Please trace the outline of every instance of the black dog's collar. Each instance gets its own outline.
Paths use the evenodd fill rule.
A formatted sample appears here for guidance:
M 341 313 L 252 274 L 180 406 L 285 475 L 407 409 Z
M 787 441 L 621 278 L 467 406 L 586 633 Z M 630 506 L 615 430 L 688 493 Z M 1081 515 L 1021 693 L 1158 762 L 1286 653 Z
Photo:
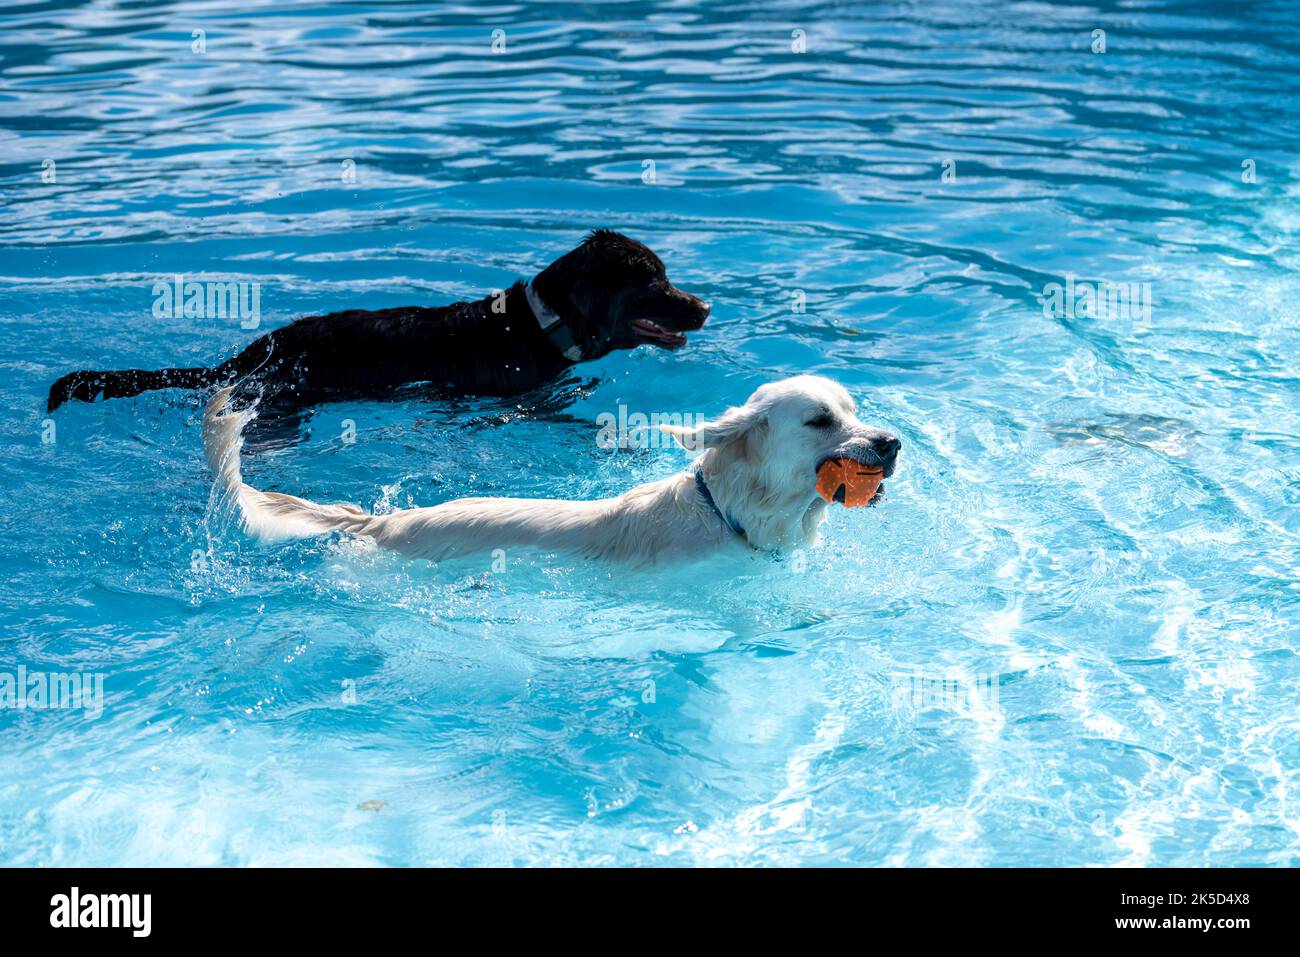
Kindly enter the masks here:
M 719 508 L 710 491 L 700 469 L 696 468 L 694 474 L 696 488 L 701 496 L 728 529 L 751 545 L 743 528 L 737 523 L 732 520 Z
M 566 359 L 575 363 L 582 361 L 583 351 L 576 341 L 561 316 L 544 303 L 530 280 L 524 286 L 527 301 L 541 329 Z

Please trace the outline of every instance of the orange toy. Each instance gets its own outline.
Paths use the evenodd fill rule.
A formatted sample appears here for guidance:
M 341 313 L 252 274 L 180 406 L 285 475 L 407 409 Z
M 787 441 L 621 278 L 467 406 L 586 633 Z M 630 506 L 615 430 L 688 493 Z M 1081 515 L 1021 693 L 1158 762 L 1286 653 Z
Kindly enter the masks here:
M 868 505 L 876 494 L 884 478 L 884 470 L 877 467 L 868 466 L 849 458 L 834 458 L 822 463 L 817 472 L 817 491 L 828 504 L 838 502 L 848 507 L 859 507 Z

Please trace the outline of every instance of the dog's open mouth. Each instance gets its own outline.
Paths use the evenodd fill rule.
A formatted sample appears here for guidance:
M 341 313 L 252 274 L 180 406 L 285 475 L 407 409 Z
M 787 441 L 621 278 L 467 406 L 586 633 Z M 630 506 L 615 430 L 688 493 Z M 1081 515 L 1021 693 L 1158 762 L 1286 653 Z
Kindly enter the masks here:
M 850 456 L 841 455 L 825 459 L 817 469 L 817 492 L 826 502 L 842 504 L 846 507 L 860 507 L 875 504 L 884 494 L 883 480 L 887 472 L 882 466 L 862 462 Z
M 685 334 L 672 331 L 648 319 L 638 319 L 630 322 L 630 328 L 635 336 L 640 340 L 671 349 L 679 348 L 685 345 L 687 341 Z

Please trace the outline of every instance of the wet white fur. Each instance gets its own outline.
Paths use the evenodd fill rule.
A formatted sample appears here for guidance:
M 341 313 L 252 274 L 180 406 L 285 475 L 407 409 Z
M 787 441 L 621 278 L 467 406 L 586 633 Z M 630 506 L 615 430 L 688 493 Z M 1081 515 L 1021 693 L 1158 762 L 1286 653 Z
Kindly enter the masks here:
M 839 384 L 817 376 L 799 376 L 762 386 L 743 404 L 695 428 L 663 426 L 688 448 L 705 448 L 698 462 L 718 507 L 745 532 L 747 541 L 730 530 L 700 496 L 690 470 L 634 488 L 615 498 L 586 501 L 543 499 L 472 498 L 374 516 L 353 505 L 323 505 L 285 494 L 260 491 L 243 482 L 240 469 L 242 430 L 255 413 L 226 411 L 231 389 L 220 390 L 207 405 L 203 425 L 204 453 L 221 489 L 235 500 L 247 532 L 264 540 L 312 537 L 337 530 L 363 536 L 403 556 L 436 560 L 525 546 L 638 565 L 702 558 L 723 549 L 785 550 L 814 543 L 827 506 L 815 491 L 817 465 L 843 443 L 872 432 L 857 419 L 853 400 Z M 809 429 L 808 419 L 828 410 L 835 421 L 830 429 Z

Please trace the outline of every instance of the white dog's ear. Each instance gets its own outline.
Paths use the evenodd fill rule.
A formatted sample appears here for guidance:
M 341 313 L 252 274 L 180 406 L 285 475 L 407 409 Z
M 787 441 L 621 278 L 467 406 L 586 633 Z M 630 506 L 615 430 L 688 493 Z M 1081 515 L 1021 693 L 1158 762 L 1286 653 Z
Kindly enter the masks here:
M 728 445 L 744 438 L 753 430 L 762 425 L 766 419 L 766 410 L 753 405 L 747 405 L 732 408 L 716 419 L 704 422 L 694 427 L 670 425 L 659 425 L 660 430 L 674 438 L 680 446 L 688 451 L 696 451 Z

